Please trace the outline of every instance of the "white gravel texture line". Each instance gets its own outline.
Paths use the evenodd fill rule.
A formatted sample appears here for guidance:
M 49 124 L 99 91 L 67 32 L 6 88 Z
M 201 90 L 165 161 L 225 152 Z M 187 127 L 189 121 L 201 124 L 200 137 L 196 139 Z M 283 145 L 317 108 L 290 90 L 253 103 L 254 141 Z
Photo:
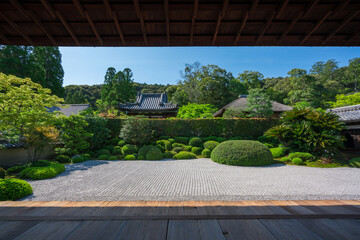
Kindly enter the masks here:
M 27 181 L 32 185 L 34 193 L 22 200 L 47 201 L 58 200 L 81 201 L 95 201 L 106 200 L 110 201 L 153 200 L 167 201 L 196 200 L 290 200 L 352 199 L 360 199 L 360 169 L 352 168 L 314 168 L 299 166 L 279 165 L 281 164 L 261 167 L 253 167 L 231 166 L 219 164 L 208 159 L 176 160 L 167 159 L 158 161 L 104 161 L 94 160 L 66 166 L 66 171 L 55 178 L 37 181 Z

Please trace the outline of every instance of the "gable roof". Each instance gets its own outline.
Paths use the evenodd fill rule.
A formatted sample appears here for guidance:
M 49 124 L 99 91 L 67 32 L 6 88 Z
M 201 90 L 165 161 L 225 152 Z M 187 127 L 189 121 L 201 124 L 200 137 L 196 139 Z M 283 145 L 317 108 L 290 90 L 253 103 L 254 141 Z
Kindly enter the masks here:
M 246 95 L 239 95 L 241 96 L 237 99 L 231 102 L 212 115 L 215 117 L 217 117 L 222 116 L 222 115 L 228 107 L 229 108 L 240 108 L 244 109 L 246 108 L 248 104 L 248 100 Z M 286 105 L 273 101 L 271 101 L 272 105 L 272 110 L 276 113 L 288 111 L 292 110 L 292 107 Z
M 60 106 L 62 107 L 53 107 L 49 109 L 49 112 L 59 111 L 63 113 L 64 115 L 69 116 L 73 114 L 77 115 L 81 111 L 86 109 L 90 107 L 90 104 L 64 104 Z
M 356 122 L 360 121 L 360 103 L 359 105 L 355 105 L 343 107 L 335 108 L 327 110 L 339 116 L 339 120 L 345 122 Z
M 119 104 L 119 106 L 120 110 L 127 111 L 136 111 L 134 112 L 141 111 L 174 111 L 178 109 L 178 105 L 176 104 L 168 103 L 168 98 L 166 92 L 164 93 L 138 93 L 137 98 L 135 103 L 133 103 Z

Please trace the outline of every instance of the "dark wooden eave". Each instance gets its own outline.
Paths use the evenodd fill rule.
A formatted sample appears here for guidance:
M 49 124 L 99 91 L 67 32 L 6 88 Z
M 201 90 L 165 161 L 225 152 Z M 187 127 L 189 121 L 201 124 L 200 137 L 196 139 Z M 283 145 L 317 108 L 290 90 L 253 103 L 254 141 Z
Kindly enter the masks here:
M 0 44 L 13 45 L 83 46 L 256 46 L 360 46 L 360 0 L 181 0 L 130 0 L 124 1 L 102 0 L 7 0 L 0 2 Z

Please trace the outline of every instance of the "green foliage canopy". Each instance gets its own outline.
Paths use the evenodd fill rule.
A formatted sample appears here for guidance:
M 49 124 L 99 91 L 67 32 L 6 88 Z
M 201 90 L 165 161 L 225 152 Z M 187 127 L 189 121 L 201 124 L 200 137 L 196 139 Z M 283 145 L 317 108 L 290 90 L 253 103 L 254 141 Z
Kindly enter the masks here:
M 180 107 L 177 116 L 177 118 L 187 119 L 202 118 L 206 117 L 207 118 L 212 118 L 212 114 L 216 112 L 217 110 L 218 109 L 209 104 L 203 104 L 191 103 L 187 103 L 189 104 Z

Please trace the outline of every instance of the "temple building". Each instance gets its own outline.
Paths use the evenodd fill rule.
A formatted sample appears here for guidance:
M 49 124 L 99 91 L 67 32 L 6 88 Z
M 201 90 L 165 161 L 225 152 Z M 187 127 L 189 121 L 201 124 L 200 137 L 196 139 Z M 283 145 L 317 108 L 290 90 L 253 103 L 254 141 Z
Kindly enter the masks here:
M 136 102 L 134 103 L 119 104 L 119 110 L 128 115 L 143 115 L 149 118 L 161 118 L 176 117 L 178 110 L 178 105 L 176 104 L 168 103 L 168 97 L 166 92 L 162 93 L 142 93 L 138 92 Z

